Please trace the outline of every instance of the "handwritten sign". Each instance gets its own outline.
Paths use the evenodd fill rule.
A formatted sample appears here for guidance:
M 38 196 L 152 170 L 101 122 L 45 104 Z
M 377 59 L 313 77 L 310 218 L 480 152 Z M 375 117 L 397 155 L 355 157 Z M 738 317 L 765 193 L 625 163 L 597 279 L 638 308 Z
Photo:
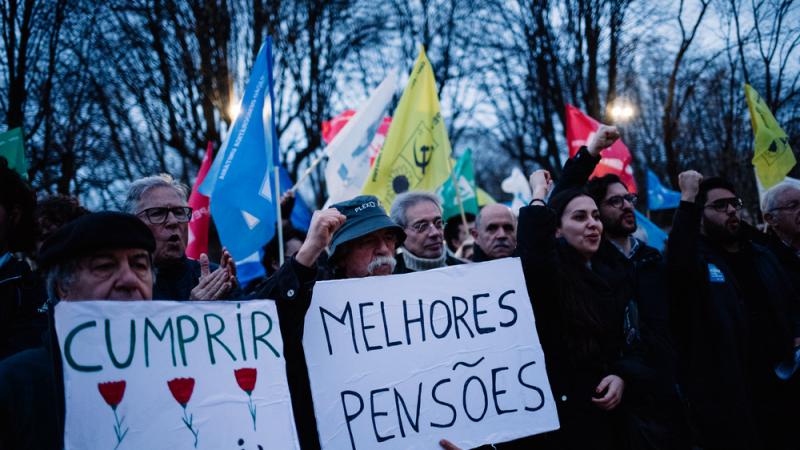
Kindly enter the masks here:
M 317 283 L 305 322 L 304 345 L 320 439 L 323 449 L 437 449 L 439 438 L 446 438 L 463 448 L 506 441 L 558 428 L 558 418 L 546 374 L 544 356 L 536 332 L 533 313 L 518 258 L 508 258 L 492 262 L 458 266 L 404 275 L 323 282 Z
M 180 302 L 148 301 L 126 302 L 104 301 L 59 302 L 55 310 L 55 320 L 63 367 L 66 404 L 65 449 L 144 449 L 148 448 L 261 450 L 267 448 L 298 449 L 283 356 L 283 346 L 274 302 L 266 300 L 243 302 Z

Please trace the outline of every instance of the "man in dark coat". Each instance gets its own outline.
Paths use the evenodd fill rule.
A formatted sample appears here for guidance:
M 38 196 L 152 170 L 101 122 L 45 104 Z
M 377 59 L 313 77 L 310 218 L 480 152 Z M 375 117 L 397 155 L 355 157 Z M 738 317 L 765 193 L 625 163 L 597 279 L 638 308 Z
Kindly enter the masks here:
M 392 274 L 396 264 L 394 256 L 396 247 L 402 244 L 405 238 L 404 230 L 392 221 L 374 196 L 359 196 L 354 199 L 336 204 L 326 210 L 314 212 L 306 239 L 297 254 L 280 267 L 279 271 L 262 283 L 254 297 L 276 299 L 287 369 L 287 376 L 292 397 L 292 403 L 301 449 L 316 449 L 320 447 L 317 431 L 302 341 L 305 314 L 309 307 L 315 282 L 322 279 L 340 279 Z M 326 263 L 321 263 L 322 255 L 327 247 L 329 256 Z
M 609 174 L 589 180 L 601 158 L 601 151 L 611 146 L 619 137 L 617 129 L 611 126 L 601 125 L 591 140 L 572 158 L 565 163 L 560 181 L 554 190 L 554 195 L 569 188 L 584 187 L 597 204 L 603 228 L 603 238 L 594 259 L 593 269 L 624 298 L 629 300 L 629 318 L 639 323 L 630 323 L 629 332 L 637 335 L 628 337 L 642 340 L 645 369 L 629 380 L 626 402 L 629 416 L 631 447 L 636 448 L 653 448 L 662 449 L 687 448 L 685 423 L 675 379 L 675 351 L 669 326 L 669 302 L 664 259 L 659 251 L 634 237 L 637 225 L 634 207 L 637 201 L 637 195 L 629 192 L 618 176 Z
M 703 448 L 736 449 L 797 449 L 797 440 L 791 433 L 798 403 L 791 390 L 789 382 L 778 378 L 775 369 L 781 362 L 792 359 L 794 347 L 800 344 L 800 313 L 797 296 L 790 280 L 772 253 L 743 236 L 740 215 L 742 204 L 731 183 L 719 178 L 705 179 L 695 171 L 680 173 L 681 203 L 676 213 L 668 244 L 667 258 L 673 289 L 671 319 L 676 336 L 679 355 L 679 380 L 689 403 L 696 444 Z
M 36 229 L 34 218 L 36 198 L 33 192 L 16 172 L 8 167 L 5 158 L 0 157 L 0 360 L 22 350 L 37 346 L 41 340 L 41 334 L 46 328 L 46 316 L 41 310 L 46 298 L 41 280 L 31 269 L 27 262 L 16 257 L 13 253 L 33 251 L 35 245 Z
M 475 242 L 472 262 L 478 262 L 489 261 L 510 256 L 515 252 L 517 241 L 517 219 L 507 206 L 499 204 L 491 204 L 483 207 L 475 221 L 475 228 L 470 230 Z
M 391 209 L 390 216 L 395 223 L 404 229 L 407 237 L 396 257 L 397 263 L 394 273 L 407 273 L 426 270 L 464 263 L 451 255 L 446 250 L 443 233 L 442 209 L 438 197 L 433 194 L 425 192 L 407 192 L 396 196 Z
M 154 259 L 157 275 L 154 291 L 154 298 L 164 300 L 212 300 L 230 298 L 236 295 L 236 278 L 235 265 L 229 253 L 224 249 L 220 266 L 210 264 L 206 255 L 201 255 L 199 262 L 186 257 L 185 252 L 188 240 L 188 224 L 192 216 L 192 210 L 187 204 L 187 188 L 167 175 L 160 175 L 142 178 L 133 182 L 129 188 L 125 205 L 126 211 L 140 218 L 150 229 L 156 240 L 156 248 Z
M 764 219 L 768 226 L 767 233 L 752 237 L 754 241 L 769 248 L 781 263 L 784 269 L 791 277 L 796 291 L 800 294 L 800 182 L 793 180 L 786 180 L 767 190 L 764 194 L 762 201 L 762 211 Z
M 153 272 L 151 262 L 155 244 L 152 234 L 136 217 L 124 213 L 105 212 L 85 215 L 69 223 L 54 233 L 41 247 L 39 260 L 43 269 L 47 271 L 48 289 L 52 301 L 95 300 L 150 300 L 152 296 Z M 64 421 L 64 392 L 59 349 L 54 331 L 50 331 L 44 339 L 44 345 L 18 353 L 0 362 L 0 448 L 19 450 L 59 450 L 63 448 Z

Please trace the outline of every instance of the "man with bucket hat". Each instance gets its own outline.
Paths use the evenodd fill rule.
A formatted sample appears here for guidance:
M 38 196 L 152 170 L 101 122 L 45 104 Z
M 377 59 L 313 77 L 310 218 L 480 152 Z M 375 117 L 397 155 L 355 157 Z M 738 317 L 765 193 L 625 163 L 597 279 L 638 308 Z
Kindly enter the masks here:
M 324 211 L 316 211 L 312 218 L 307 237 L 297 254 L 285 262 L 280 269 L 257 289 L 256 298 L 276 299 L 284 348 L 289 386 L 292 394 L 293 408 L 301 449 L 320 449 L 302 341 L 304 318 L 310 304 L 314 285 L 317 280 L 355 278 L 377 275 L 391 275 L 395 267 L 394 250 L 405 240 L 405 234 L 401 227 L 392 221 L 376 197 L 364 195 L 336 204 Z M 324 253 L 327 247 L 327 261 Z

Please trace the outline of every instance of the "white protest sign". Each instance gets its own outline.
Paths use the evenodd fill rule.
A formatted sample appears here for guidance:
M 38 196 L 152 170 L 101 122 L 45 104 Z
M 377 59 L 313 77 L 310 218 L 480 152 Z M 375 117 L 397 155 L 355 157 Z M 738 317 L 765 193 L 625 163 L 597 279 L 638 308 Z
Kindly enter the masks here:
M 66 414 L 65 421 L 65 449 L 266 449 L 299 449 L 286 376 L 282 342 L 275 304 L 267 299 L 243 302 L 87 301 L 57 303 L 55 310 L 55 321 L 63 367 Z
M 498 443 L 559 428 L 558 417 L 547 378 L 543 352 L 537 336 L 533 314 L 519 259 L 508 258 L 487 263 L 464 265 L 403 275 L 320 282 L 315 286 L 311 305 L 306 315 L 303 342 L 322 449 L 436 449 L 442 437 L 465 449 L 489 443 Z

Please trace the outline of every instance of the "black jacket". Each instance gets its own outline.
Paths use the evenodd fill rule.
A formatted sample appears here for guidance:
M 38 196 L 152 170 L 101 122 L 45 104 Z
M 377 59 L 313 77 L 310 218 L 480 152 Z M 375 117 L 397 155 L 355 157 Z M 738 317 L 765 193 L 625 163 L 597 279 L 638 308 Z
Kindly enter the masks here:
M 615 374 L 626 380 L 641 369 L 641 359 L 635 342 L 627 343 L 625 331 L 626 301 L 600 276 L 587 266 L 581 256 L 564 241 L 554 238 L 557 220 L 554 210 L 543 206 L 528 206 L 520 209 L 517 251 L 521 259 L 530 297 L 536 318 L 537 330 L 545 355 L 548 377 L 557 405 L 561 427 L 559 431 L 532 438 L 545 448 L 582 449 L 623 448 L 622 424 L 618 409 L 610 412 L 603 411 L 591 402 L 595 388 L 605 376 Z M 595 311 L 600 327 L 594 330 L 576 320 L 577 316 L 566 309 L 564 298 L 565 292 Z M 577 352 L 567 344 L 571 342 L 592 341 L 597 345 L 583 352 Z M 568 332 L 570 339 L 563 338 Z
M 52 331 L 46 331 L 40 338 L 40 343 L 38 347 L 19 352 L 0 362 L 0 450 L 61 450 L 63 446 L 64 422 L 64 389 L 58 344 Z M 46 314 L 52 327 L 52 313 Z
M 793 336 L 800 336 L 800 312 L 792 284 L 773 255 L 763 247 L 743 241 L 743 249 L 748 246 L 756 272 L 766 290 L 761 298 L 771 324 L 771 332 L 777 337 L 776 344 L 759 350 L 757 355 L 749 350 L 748 315 L 738 284 L 722 251 L 700 235 L 701 208 L 690 202 L 681 202 L 675 216 L 668 243 L 667 259 L 672 290 L 671 316 L 679 357 L 678 374 L 683 390 L 689 401 L 698 444 L 714 448 L 745 449 L 760 449 L 765 436 L 759 436 L 753 391 L 757 387 L 749 375 L 749 361 L 755 356 L 775 355 L 770 364 L 777 364 L 781 358 L 791 356 Z
M 604 238 L 593 260 L 593 267 L 622 297 L 633 301 L 636 311 L 645 365 L 626 385 L 630 426 L 631 447 L 639 449 L 666 449 L 687 448 L 685 418 L 676 387 L 676 353 L 669 325 L 669 302 L 665 261 L 659 251 L 641 241 L 635 253 L 628 259 L 614 245 Z M 584 145 L 576 155 L 564 164 L 562 175 L 552 195 L 569 188 L 585 186 L 601 158 L 590 154 Z
M 37 273 L 33 273 L 27 263 L 16 259 L 12 257 L 9 261 L 0 268 L 0 360 L 22 350 L 35 347 L 41 344 L 42 334 L 47 328 L 47 315 L 41 309 L 46 300 L 46 295 L 43 282 Z
M 311 302 L 313 287 L 318 277 L 323 278 L 324 270 L 317 270 L 318 264 L 313 268 L 308 268 L 299 263 L 292 257 L 274 274 L 255 289 L 254 299 L 275 299 L 283 342 L 288 383 L 291 394 L 292 405 L 300 446 L 304 450 L 320 448 L 306 362 L 302 342 L 305 317 Z

